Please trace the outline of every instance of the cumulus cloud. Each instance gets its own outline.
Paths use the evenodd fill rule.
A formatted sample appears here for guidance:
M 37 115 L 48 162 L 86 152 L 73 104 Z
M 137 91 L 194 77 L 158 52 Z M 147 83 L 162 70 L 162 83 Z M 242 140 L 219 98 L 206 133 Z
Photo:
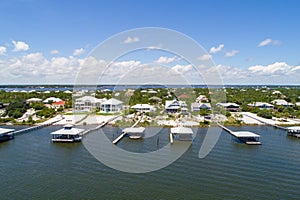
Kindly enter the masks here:
M 192 65 L 191 64 L 185 65 L 180 65 L 179 64 L 175 65 L 175 66 L 171 68 L 171 70 L 177 73 L 182 74 L 186 73 L 193 69 Z
M 208 52 L 212 54 L 222 51 L 223 47 L 224 49 L 224 44 L 221 44 L 217 47 L 211 47 L 210 51 Z
M 181 59 L 176 56 L 172 57 L 160 56 L 162 57 L 160 57 L 156 60 L 155 61 L 156 63 L 161 64 L 165 64 L 172 63 L 172 62 L 180 60 Z
M 204 54 L 200 56 L 199 55 L 198 60 L 202 61 L 206 61 L 212 59 L 212 56 L 209 54 Z
M 59 54 L 59 51 L 57 50 L 51 50 L 50 52 L 52 55 Z
M 232 57 L 236 55 L 236 54 L 240 52 L 237 50 L 233 50 L 229 52 L 227 52 L 225 53 L 225 57 Z
M 0 55 L 4 55 L 6 52 L 6 47 L 2 46 L 0 46 Z
M 79 49 L 75 49 L 73 52 L 73 56 L 77 56 L 83 54 L 85 51 L 85 49 L 81 48 Z
M 124 40 L 123 43 L 126 44 L 138 42 L 141 40 L 137 37 L 129 37 L 128 35 L 127 39 Z
M 274 63 L 269 65 L 263 66 L 265 65 L 257 65 L 249 67 L 248 70 L 252 73 L 258 74 L 261 75 L 290 75 L 292 72 L 299 71 L 300 67 L 300 66 L 291 66 L 284 62 L 276 62 Z
M 262 41 L 258 44 L 258 47 L 261 47 L 269 45 L 279 45 L 280 43 L 280 41 L 271 39 L 269 38 L 266 39 Z
M 13 51 L 17 51 L 15 52 L 21 51 L 25 51 L 29 50 L 29 45 L 22 41 L 15 41 L 13 40 L 12 42 L 14 46 L 14 47 Z

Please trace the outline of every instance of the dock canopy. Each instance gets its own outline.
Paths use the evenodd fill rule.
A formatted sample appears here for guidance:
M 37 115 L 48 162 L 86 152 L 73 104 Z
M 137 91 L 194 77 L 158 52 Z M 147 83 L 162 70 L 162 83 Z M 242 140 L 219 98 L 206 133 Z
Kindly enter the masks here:
M 192 140 L 193 138 L 192 139 L 193 132 L 191 128 L 183 127 L 179 126 L 181 127 L 171 128 L 171 134 L 175 135 L 174 136 L 174 139 L 185 140 Z
M 247 131 L 235 131 L 237 132 L 232 132 L 232 136 L 233 134 L 234 136 L 239 138 L 244 137 L 253 137 L 258 138 L 261 136 L 254 133 Z
M 10 133 L 15 131 L 15 129 L 12 129 L 0 128 L 0 136 L 3 135 Z
M 123 129 L 123 132 L 130 133 L 140 133 L 144 132 L 145 128 L 143 127 L 133 128 L 135 127 L 129 127 L 131 128 L 127 128 Z

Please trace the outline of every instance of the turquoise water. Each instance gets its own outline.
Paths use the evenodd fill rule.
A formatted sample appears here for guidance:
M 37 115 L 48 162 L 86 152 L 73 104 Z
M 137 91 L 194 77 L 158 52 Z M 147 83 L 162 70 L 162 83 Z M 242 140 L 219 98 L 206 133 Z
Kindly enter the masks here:
M 18 136 L 14 140 L 0 144 L 0 199 L 298 199 L 300 194 L 300 140 L 286 136 L 284 131 L 270 127 L 258 126 L 228 127 L 233 130 L 249 130 L 261 135 L 262 146 L 250 146 L 236 143 L 227 132 L 222 132 L 217 144 L 210 154 L 205 159 L 199 159 L 198 154 L 201 144 L 206 133 L 206 129 L 200 129 L 192 145 L 181 158 L 169 166 L 161 170 L 142 174 L 134 174 L 121 172 L 110 168 L 98 161 L 87 151 L 82 143 L 67 144 L 51 143 L 49 133 L 60 128 L 59 126 L 51 126 Z M 152 137 L 139 141 L 135 141 L 125 138 L 117 145 L 129 151 L 147 152 L 153 151 L 166 145 L 168 141 L 168 129 L 163 129 L 160 133 Z M 111 140 L 119 134 L 120 130 L 112 127 L 107 127 L 103 130 Z M 89 137 L 100 133 L 95 132 L 85 137 Z

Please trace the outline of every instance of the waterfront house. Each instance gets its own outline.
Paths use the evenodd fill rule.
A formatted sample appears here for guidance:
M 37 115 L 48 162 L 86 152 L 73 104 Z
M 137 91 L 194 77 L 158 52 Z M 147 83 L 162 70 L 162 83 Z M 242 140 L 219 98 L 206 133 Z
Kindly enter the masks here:
M 102 112 L 109 113 L 114 113 L 122 111 L 123 106 L 123 102 L 113 98 L 110 99 L 105 101 L 101 103 L 100 107 L 100 111 Z
M 134 109 L 139 112 L 155 112 L 156 110 L 154 106 L 147 104 L 137 104 L 133 106 L 130 108 Z
M 282 106 L 286 108 L 288 107 L 292 107 L 295 105 L 291 103 L 290 103 L 285 100 L 281 99 L 277 99 L 275 100 L 274 100 L 271 102 L 273 105 Z
M 202 109 L 212 110 L 211 109 L 211 104 L 209 103 L 202 103 L 194 102 L 196 103 L 192 103 L 191 106 L 191 111 L 193 112 L 197 112 L 201 110 Z
M 187 109 L 187 104 L 183 101 L 178 101 L 175 99 L 173 100 L 166 100 L 165 103 L 165 112 L 168 113 L 177 113 L 181 112 L 183 114 L 187 114 L 188 110 Z
M 237 112 L 240 111 L 240 106 L 238 104 L 234 103 L 217 103 L 216 105 L 221 107 L 223 108 L 227 111 L 233 112 Z
M 262 110 L 263 109 L 274 109 L 274 105 L 264 102 L 253 102 L 255 103 L 246 104 L 249 106 L 254 108 L 255 107 L 256 107 Z
M 74 106 L 75 111 L 79 111 L 88 112 L 95 110 L 95 109 L 100 108 L 101 104 L 107 100 L 106 98 L 100 99 L 96 98 L 92 96 L 84 96 L 80 98 L 75 99 Z

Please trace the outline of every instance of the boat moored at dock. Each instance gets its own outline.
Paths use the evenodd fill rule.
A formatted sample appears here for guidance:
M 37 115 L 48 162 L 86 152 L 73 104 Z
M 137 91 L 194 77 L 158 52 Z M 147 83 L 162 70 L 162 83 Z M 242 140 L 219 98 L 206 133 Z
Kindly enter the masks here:
M 84 131 L 84 129 L 75 128 L 74 125 L 70 124 L 66 125 L 62 128 L 62 129 L 55 131 L 51 133 L 52 137 L 52 142 L 80 142 L 82 139 L 82 135 L 81 135 Z

